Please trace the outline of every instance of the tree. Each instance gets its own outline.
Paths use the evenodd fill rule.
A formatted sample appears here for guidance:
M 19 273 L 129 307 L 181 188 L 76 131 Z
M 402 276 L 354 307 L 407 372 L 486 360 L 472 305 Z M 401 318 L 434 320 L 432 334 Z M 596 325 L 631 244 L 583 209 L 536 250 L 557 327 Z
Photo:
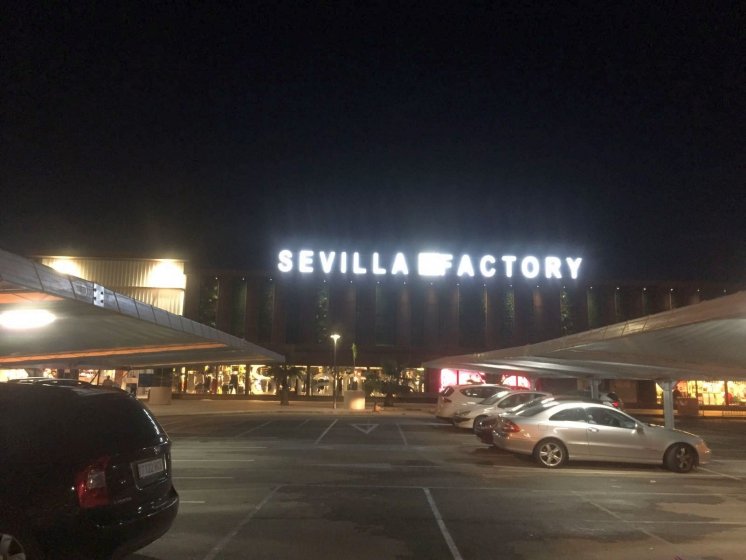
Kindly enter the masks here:
M 382 366 L 380 372 L 376 371 L 368 372 L 364 384 L 364 388 L 367 397 L 374 393 L 382 393 L 384 396 L 383 406 L 394 406 L 394 400 L 396 396 L 409 393 L 411 389 L 402 379 L 403 368 L 395 362 L 385 362 Z
M 274 379 L 277 384 L 280 396 L 280 404 L 284 406 L 289 405 L 289 385 L 291 381 L 297 381 L 301 376 L 303 372 L 302 368 L 295 366 L 291 366 L 286 363 L 276 364 L 270 367 L 268 373 Z

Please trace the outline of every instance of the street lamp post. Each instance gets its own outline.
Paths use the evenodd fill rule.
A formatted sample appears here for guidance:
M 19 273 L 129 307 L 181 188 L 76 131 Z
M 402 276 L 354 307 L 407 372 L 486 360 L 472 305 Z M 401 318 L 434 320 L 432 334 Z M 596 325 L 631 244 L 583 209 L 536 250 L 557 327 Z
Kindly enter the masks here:
M 330 337 L 333 341 L 333 408 L 336 409 L 337 407 L 337 343 L 340 338 L 339 334 L 334 333 Z

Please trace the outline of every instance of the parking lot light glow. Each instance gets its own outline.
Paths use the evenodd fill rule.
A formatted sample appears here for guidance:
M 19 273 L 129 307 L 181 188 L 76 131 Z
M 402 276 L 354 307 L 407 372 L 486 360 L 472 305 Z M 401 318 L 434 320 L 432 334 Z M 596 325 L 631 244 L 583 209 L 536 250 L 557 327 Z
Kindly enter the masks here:
M 22 330 L 40 328 L 51 324 L 56 318 L 52 313 L 46 310 L 32 309 L 27 310 L 11 310 L 0 313 L 0 326 L 6 329 L 17 330 Z

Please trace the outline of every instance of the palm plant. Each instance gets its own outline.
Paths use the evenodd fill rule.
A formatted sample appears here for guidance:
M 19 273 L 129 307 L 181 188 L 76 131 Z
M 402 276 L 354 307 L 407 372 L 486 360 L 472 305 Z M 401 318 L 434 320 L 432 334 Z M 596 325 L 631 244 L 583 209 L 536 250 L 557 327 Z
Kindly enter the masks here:
M 286 363 L 272 365 L 267 372 L 275 381 L 278 387 L 280 396 L 280 404 L 285 406 L 289 404 L 289 386 L 291 382 L 296 382 L 301 376 L 303 372 L 303 369 L 297 366 L 291 366 Z

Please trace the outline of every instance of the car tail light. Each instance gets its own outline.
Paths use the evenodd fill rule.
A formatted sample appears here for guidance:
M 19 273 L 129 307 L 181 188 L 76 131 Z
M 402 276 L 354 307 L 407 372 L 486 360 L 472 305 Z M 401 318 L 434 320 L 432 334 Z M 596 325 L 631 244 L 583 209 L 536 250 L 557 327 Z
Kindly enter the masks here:
M 90 508 L 107 505 L 110 503 L 106 477 L 106 469 L 110 461 L 110 457 L 102 457 L 93 463 L 83 468 L 77 473 L 75 487 L 80 507 L 85 509 Z
M 618 401 L 614 401 L 611 403 L 613 407 L 618 408 L 619 408 L 620 404 Z
M 501 429 L 505 432 L 520 432 L 521 430 L 519 426 L 513 422 L 509 420 L 503 420 L 502 422 Z

